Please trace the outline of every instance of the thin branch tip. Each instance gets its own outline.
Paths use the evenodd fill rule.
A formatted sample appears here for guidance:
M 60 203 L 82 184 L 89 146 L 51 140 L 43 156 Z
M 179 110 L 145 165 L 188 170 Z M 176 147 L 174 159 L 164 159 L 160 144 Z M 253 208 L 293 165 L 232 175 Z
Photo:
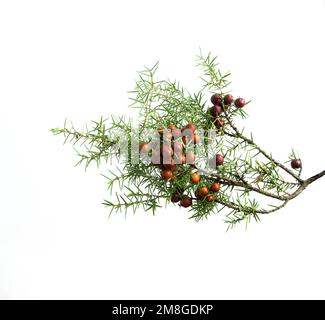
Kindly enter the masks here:
M 305 181 L 306 185 L 308 185 L 314 182 L 319 179 L 325 175 L 325 170 L 322 171 L 315 175 L 311 177 L 306 180 Z

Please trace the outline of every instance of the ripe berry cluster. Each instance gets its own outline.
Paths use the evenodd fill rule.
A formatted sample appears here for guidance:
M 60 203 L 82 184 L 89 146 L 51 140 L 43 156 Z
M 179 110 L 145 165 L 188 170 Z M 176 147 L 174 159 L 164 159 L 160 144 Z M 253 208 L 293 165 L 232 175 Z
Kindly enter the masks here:
M 193 165 L 195 161 L 196 157 L 194 150 L 187 148 L 191 145 L 199 143 L 200 139 L 196 132 L 196 128 L 191 122 L 181 129 L 178 129 L 174 124 L 169 124 L 167 128 L 160 128 L 156 130 L 160 136 L 160 143 L 157 145 L 147 142 L 140 143 L 139 150 L 141 154 L 147 154 L 151 156 L 151 165 L 158 166 L 161 170 L 161 178 L 166 181 L 175 179 L 178 166 L 189 165 Z
M 216 193 L 220 191 L 221 186 L 219 182 L 210 181 L 208 184 L 203 183 L 196 187 L 201 182 L 201 177 L 195 166 L 196 155 L 195 151 L 192 147 L 201 142 L 201 138 L 197 132 L 196 124 L 188 123 L 182 128 L 177 128 L 174 124 L 170 124 L 165 128 L 158 128 L 157 131 L 160 137 L 160 142 L 158 146 L 152 146 L 150 142 L 144 142 L 140 143 L 139 148 L 140 153 L 151 156 L 151 164 L 160 168 L 161 179 L 167 182 L 172 183 L 179 178 L 180 173 L 178 169 L 182 166 L 190 166 L 190 173 L 188 190 L 178 190 L 178 192 L 171 194 L 170 199 L 172 203 L 177 203 L 186 208 L 192 206 L 192 200 L 212 202 L 216 201 Z M 232 95 L 228 94 L 224 96 L 215 93 L 211 98 L 213 106 L 208 110 L 208 114 L 213 117 L 213 122 L 218 129 L 225 125 L 225 121 L 222 114 L 229 109 L 233 103 L 236 108 L 242 108 L 245 104 L 245 100 L 241 98 L 234 99 Z M 218 152 L 213 158 L 209 159 L 209 167 L 214 168 L 224 165 L 224 156 Z M 193 190 L 194 196 L 189 196 Z M 184 192 L 187 191 L 187 196 Z
M 211 101 L 213 105 L 209 110 L 209 114 L 213 117 L 213 122 L 217 128 L 221 128 L 225 126 L 225 120 L 223 117 L 223 113 L 229 109 L 233 104 L 236 108 L 240 109 L 244 107 L 246 103 L 245 99 L 240 97 L 236 99 L 230 94 L 223 96 L 219 94 L 213 94 L 211 97 Z M 302 163 L 300 159 L 293 159 L 291 162 L 291 167 L 294 169 L 302 169 Z M 223 157 L 220 155 L 216 155 L 216 163 L 212 163 L 211 165 L 223 165 Z
M 209 113 L 213 119 L 213 121 L 214 125 L 218 128 L 220 128 L 224 127 L 226 123 L 223 114 L 226 111 L 230 108 L 233 103 L 236 108 L 242 108 L 244 107 L 246 103 L 245 99 L 241 98 L 240 97 L 235 100 L 233 96 L 230 94 L 228 94 L 223 97 L 219 94 L 215 94 L 211 96 L 211 101 L 213 105 L 209 110 Z

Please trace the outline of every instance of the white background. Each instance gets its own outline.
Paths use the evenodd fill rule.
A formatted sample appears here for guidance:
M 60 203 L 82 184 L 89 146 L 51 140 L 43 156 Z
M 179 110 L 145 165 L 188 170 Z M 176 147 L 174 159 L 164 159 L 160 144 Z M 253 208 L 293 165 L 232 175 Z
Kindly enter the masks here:
M 222 216 L 213 216 L 200 224 L 188 219 L 188 212 L 176 208 L 158 211 L 157 216 L 142 212 L 114 215 L 108 220 L 108 211 L 100 205 L 106 195 L 105 179 L 98 173 L 105 173 L 105 166 L 100 169 L 92 168 L 85 173 L 83 167 L 74 168 L 76 158 L 70 145 L 63 147 L 61 138 L 52 136 L 49 129 L 63 124 L 65 117 L 81 127 L 87 121 L 111 114 L 128 112 L 127 91 L 133 89 L 136 71 L 159 60 L 161 77 L 177 78 L 192 91 L 198 85 L 194 59 L 200 48 L 217 54 L 224 70 L 231 70 L 234 94 L 254 100 L 246 109 L 251 114 L 244 127 L 254 132 L 256 140 L 283 162 L 293 146 L 300 151 L 306 177 L 325 169 L 324 131 L 325 101 L 324 95 L 325 51 L 324 41 L 325 23 L 325 1 L 215 1 L 138 1 L 58 1 L 0 1 L 0 136 L 1 146 L 0 187 L 0 298 L 10 299 L 27 298 L 98 298 L 102 299 L 141 298 L 223 299 L 232 298 L 325 298 L 325 267 L 324 246 L 325 238 L 324 179 L 312 185 L 300 196 L 279 212 L 264 218 L 260 224 L 251 224 L 247 230 L 242 226 L 227 234 Z

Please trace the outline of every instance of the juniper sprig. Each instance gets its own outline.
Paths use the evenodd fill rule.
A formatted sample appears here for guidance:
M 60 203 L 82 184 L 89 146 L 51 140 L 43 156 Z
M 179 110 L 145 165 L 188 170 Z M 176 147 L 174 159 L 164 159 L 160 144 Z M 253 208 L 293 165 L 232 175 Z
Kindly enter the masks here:
M 158 63 L 151 68 L 146 68 L 138 74 L 134 90 L 130 92 L 131 107 L 139 109 L 139 116 L 134 125 L 132 119 L 112 116 L 106 120 L 102 118 L 80 131 L 65 122 L 64 127 L 52 129 L 52 133 L 64 135 L 66 142 L 73 143 L 79 158 L 78 164 L 85 164 L 86 168 L 92 163 L 115 162 L 105 175 L 111 197 L 102 203 L 111 209 L 111 212 L 131 209 L 135 211 L 139 208 L 155 213 L 156 209 L 170 203 L 178 204 L 182 207 L 189 208 L 190 217 L 199 220 L 225 209 L 225 220 L 231 227 L 242 221 L 259 220 L 262 215 L 271 213 L 284 207 L 288 202 L 296 197 L 310 184 L 325 175 L 325 170 L 307 179 L 301 179 L 302 162 L 293 150 L 289 156 L 290 168 L 287 164 L 276 160 L 271 154 L 260 147 L 251 134 L 247 136 L 235 123 L 237 117 L 246 118 L 247 101 L 240 97 L 235 100 L 228 90 L 230 73 L 222 73 L 214 56 L 200 54 L 196 59 L 202 73 L 202 86 L 195 94 L 190 93 L 176 81 L 166 80 L 158 80 L 157 75 Z

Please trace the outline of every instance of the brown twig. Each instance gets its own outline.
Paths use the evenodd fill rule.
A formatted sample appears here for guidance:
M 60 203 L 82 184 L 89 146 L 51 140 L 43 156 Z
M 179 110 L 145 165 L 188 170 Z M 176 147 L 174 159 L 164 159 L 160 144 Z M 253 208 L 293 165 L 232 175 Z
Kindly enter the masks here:
M 301 183 L 303 182 L 299 175 L 298 175 L 288 168 L 281 163 L 277 161 L 269 154 L 257 145 L 252 139 L 248 138 L 242 134 L 232 122 L 226 112 L 225 113 L 225 117 L 227 120 L 232 129 L 235 131 L 235 135 L 232 134 L 228 132 L 224 133 L 230 136 L 240 138 L 245 141 L 250 145 L 254 146 L 256 150 L 257 150 L 269 160 L 285 171 L 294 178 Z

